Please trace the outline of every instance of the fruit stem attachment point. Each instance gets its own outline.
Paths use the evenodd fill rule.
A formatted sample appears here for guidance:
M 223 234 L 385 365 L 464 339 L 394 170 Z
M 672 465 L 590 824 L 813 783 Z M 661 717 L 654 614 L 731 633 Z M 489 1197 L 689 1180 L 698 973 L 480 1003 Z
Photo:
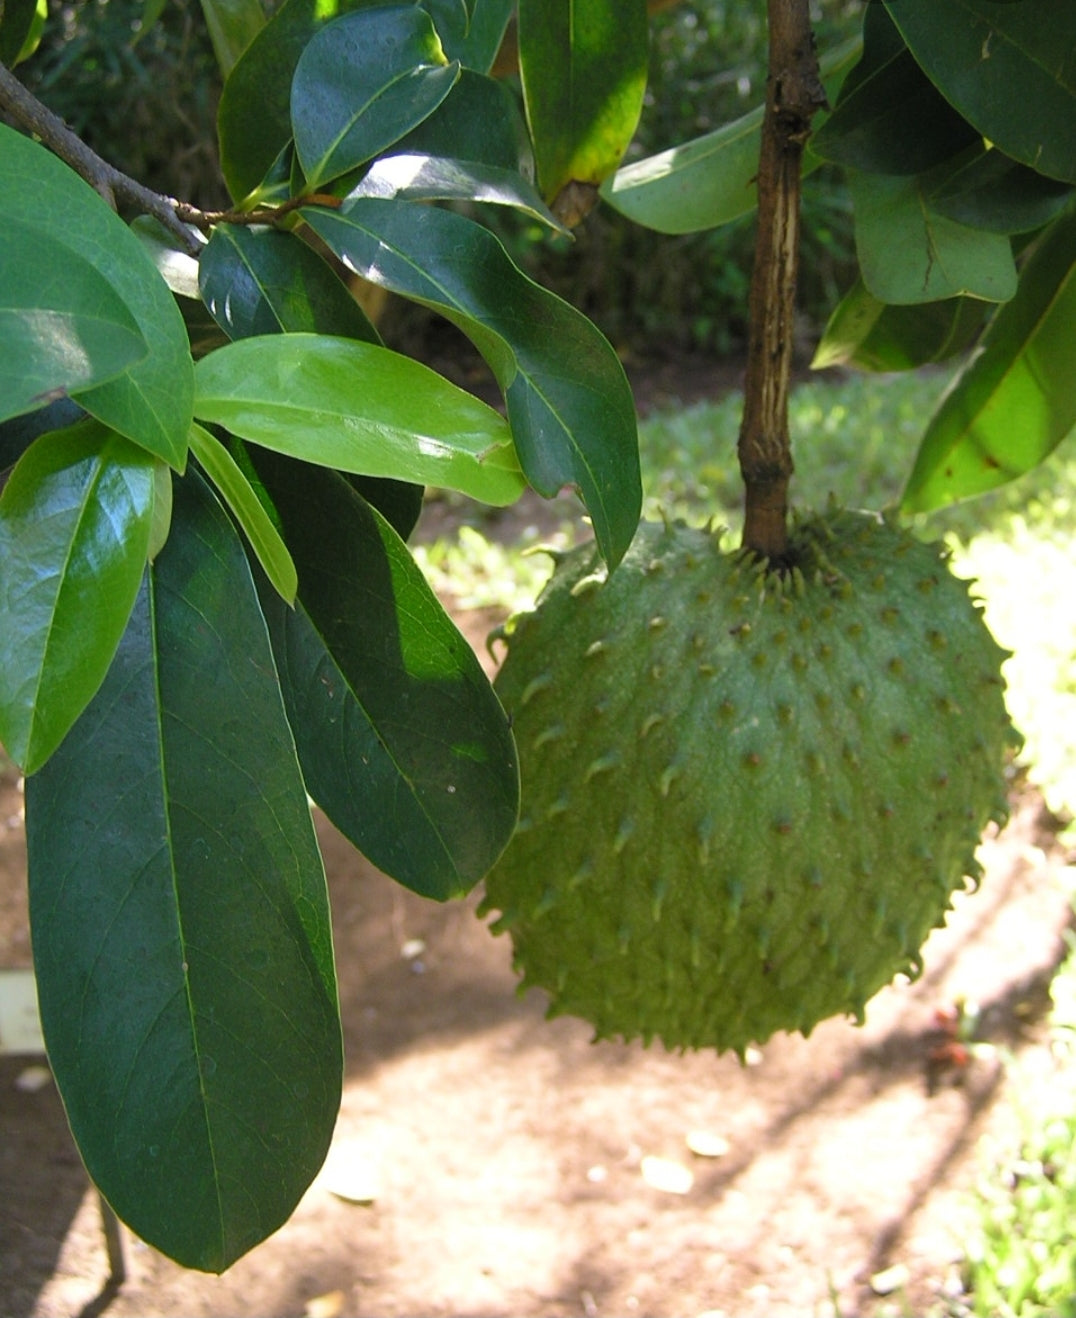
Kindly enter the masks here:
M 809 0 L 768 0 L 769 66 L 758 175 L 758 225 L 749 304 L 749 331 L 744 410 L 738 446 L 741 471 L 746 486 L 743 546 L 773 562 L 782 562 L 787 550 L 787 497 L 793 466 L 788 421 L 788 400 L 794 339 L 795 299 L 799 248 L 801 160 L 814 112 L 826 104 L 810 23 Z

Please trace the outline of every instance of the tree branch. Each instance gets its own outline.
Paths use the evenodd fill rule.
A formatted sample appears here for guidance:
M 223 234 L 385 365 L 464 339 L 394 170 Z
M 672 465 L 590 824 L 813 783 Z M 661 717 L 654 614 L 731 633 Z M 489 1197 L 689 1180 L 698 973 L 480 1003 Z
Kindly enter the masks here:
M 746 488 L 743 545 L 761 556 L 779 563 L 787 549 L 787 494 L 793 467 L 788 422 L 788 396 L 791 371 L 800 220 L 801 160 L 813 113 L 826 103 L 811 32 L 808 0 L 768 0 L 769 67 L 758 176 L 758 226 L 749 305 L 750 317 L 744 412 L 738 447 L 741 470 Z
M 6 109 L 22 127 L 29 130 L 95 189 L 113 209 L 122 201 L 155 218 L 173 234 L 190 255 L 197 255 L 202 246 L 177 214 L 178 203 L 145 187 L 121 172 L 95 153 L 56 115 L 27 90 L 4 65 L 0 64 L 0 108 Z

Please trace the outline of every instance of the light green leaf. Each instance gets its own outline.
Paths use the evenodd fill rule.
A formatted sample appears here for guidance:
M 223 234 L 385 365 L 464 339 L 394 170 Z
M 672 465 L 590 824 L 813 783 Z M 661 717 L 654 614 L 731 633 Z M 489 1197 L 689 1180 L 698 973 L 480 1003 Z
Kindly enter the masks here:
M 912 512 L 925 511 L 1002 485 L 1040 465 L 1076 424 L 1076 216 L 1059 221 L 1047 232 L 1024 270 L 1016 296 L 999 311 L 974 356 L 942 400 L 925 433 L 903 500 L 904 509 Z
M 336 210 L 304 208 L 300 214 L 337 254 L 364 277 L 439 311 L 471 338 L 490 365 L 504 394 L 516 448 L 529 484 L 540 493 L 551 497 L 567 484 L 578 489 L 591 517 L 600 551 L 611 565 L 620 561 L 636 530 L 642 498 L 634 402 L 619 359 L 599 331 L 574 308 L 532 282 L 514 265 L 496 238 L 486 229 L 448 210 L 360 197 Z
M 755 180 L 758 169 L 763 109 L 759 107 L 737 120 L 697 139 L 624 166 L 602 184 L 601 197 L 613 208 L 640 225 L 666 234 L 683 234 L 716 228 L 754 210 L 757 203 Z M 857 38 L 828 53 L 821 62 L 827 95 L 832 104 L 844 77 L 854 65 L 863 47 Z M 822 162 L 807 148 L 802 166 L 805 177 Z
M 191 417 L 192 363 L 183 320 L 170 293 L 137 238 L 92 188 L 40 145 L 0 124 L 0 221 L 14 220 L 52 241 L 81 252 L 109 284 L 132 315 L 150 352 L 110 381 L 79 391 L 78 402 L 98 419 L 181 471 L 185 458 L 185 444 Z
M 0 499 L 0 741 L 27 773 L 34 773 L 53 753 L 104 680 L 133 605 L 148 552 L 154 495 L 154 459 L 92 419 L 37 438 L 14 467 Z
M 518 777 L 514 746 L 506 718 L 472 650 L 446 614 L 401 540 L 379 514 L 337 473 L 253 449 L 250 455 L 273 501 L 299 569 L 299 598 L 292 611 L 264 587 L 262 599 L 307 789 L 334 824 L 381 870 L 423 895 L 442 901 L 464 894 L 490 869 L 514 829 L 518 807 Z
M 341 470 L 451 488 L 497 506 L 513 502 L 524 488 L 508 425 L 494 410 L 414 360 L 375 345 L 325 335 L 281 334 L 242 339 L 208 355 L 197 364 L 195 413 L 202 421 L 218 423 L 237 436 L 285 454 Z
M 259 0 L 201 0 L 202 10 L 221 74 L 226 77 L 241 55 L 266 24 L 266 15 Z
M 1021 0 L 1017 3 L 1001 3 L 997 0 L 887 0 L 886 9 L 928 77 L 983 137 L 1011 157 L 1052 178 L 1076 184 L 1076 9 L 1071 0 Z
M 428 117 L 448 95 L 459 74 L 459 64 L 449 64 L 428 14 L 414 5 L 386 5 L 345 14 L 316 32 L 298 59 L 292 83 L 291 117 L 297 155 L 309 188 L 315 189 L 375 157 Z
M 885 304 L 868 292 L 862 281 L 858 279 L 831 315 L 811 364 L 813 370 L 845 365 L 878 372 L 910 370 L 928 363 L 944 361 L 967 348 L 981 329 L 992 309 L 991 304 L 972 298 L 956 298 L 898 306 Z
M 154 487 L 151 523 L 147 551 L 147 560 L 152 562 L 166 543 L 171 525 L 173 505 L 172 474 L 171 469 L 158 460 L 154 465 Z
M 290 606 L 294 602 L 298 585 L 295 565 L 281 536 L 240 467 L 220 442 L 200 425 L 193 422 L 190 439 L 191 451 L 234 515 L 272 586 Z
M 132 313 L 106 278 L 70 246 L 12 217 L 0 214 L 0 244 L 4 257 L 0 270 L 0 420 L 34 410 L 51 398 L 67 395 L 109 380 L 148 355 L 149 348 Z
M 109 1203 L 138 1236 L 183 1265 L 219 1273 L 286 1221 L 324 1159 L 339 1108 L 342 1050 L 325 877 L 264 623 L 239 538 L 195 472 L 176 484 L 175 520 L 169 541 L 147 575 L 107 680 L 54 758 L 25 784 L 29 892 L 39 1004 L 49 1059 L 81 1157 Z
M 615 170 L 636 129 L 646 86 L 648 54 L 648 20 L 645 0 L 520 0 L 518 7 L 519 60 L 526 111 L 534 143 L 541 192 L 550 203 L 572 182 L 598 185 Z
M 870 292 L 883 303 L 906 304 L 932 301 L 966 295 L 996 302 L 1006 301 L 1016 291 L 1017 275 L 1010 242 L 1005 235 L 973 229 L 938 214 L 929 204 L 930 175 L 897 177 L 849 171 L 849 182 L 855 209 L 856 248 L 863 280 Z

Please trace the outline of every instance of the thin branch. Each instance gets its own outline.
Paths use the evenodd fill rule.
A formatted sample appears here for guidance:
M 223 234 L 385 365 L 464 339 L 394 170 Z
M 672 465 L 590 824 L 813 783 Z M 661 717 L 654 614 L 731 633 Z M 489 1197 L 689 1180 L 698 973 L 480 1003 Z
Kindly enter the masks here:
M 4 65 L 0 63 L 0 109 L 6 110 L 24 128 L 29 130 L 95 189 L 114 210 L 120 201 L 155 218 L 179 241 L 184 251 L 193 256 L 198 255 L 203 246 L 190 228 L 207 232 L 218 224 L 273 225 L 301 206 L 312 205 L 339 208 L 342 199 L 328 195 L 314 194 L 290 199 L 277 207 L 242 211 L 234 210 L 204 211 L 188 203 L 154 192 L 122 172 L 94 152 L 54 113 L 44 105 L 18 81 Z
M 155 218 L 173 234 L 189 254 L 197 255 L 201 244 L 177 215 L 177 202 L 145 187 L 121 172 L 95 153 L 55 114 L 30 93 L 6 67 L 0 64 L 0 107 L 9 112 L 22 127 L 29 130 L 95 189 L 112 208 L 116 210 L 118 202 L 124 202 Z
M 750 296 L 750 319 L 744 412 L 738 448 L 745 488 L 744 546 L 777 563 L 786 553 L 788 485 L 793 469 L 788 422 L 788 397 L 791 372 L 800 221 L 801 158 L 814 112 L 826 103 L 810 26 L 808 0 L 768 0 L 769 67 L 758 176 L 758 227 Z

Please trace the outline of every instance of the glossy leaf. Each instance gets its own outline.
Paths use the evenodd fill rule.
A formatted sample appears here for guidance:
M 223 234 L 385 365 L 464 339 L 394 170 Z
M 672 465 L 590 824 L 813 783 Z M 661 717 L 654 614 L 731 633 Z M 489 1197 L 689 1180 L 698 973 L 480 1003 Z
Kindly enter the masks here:
M 320 29 L 307 44 L 297 63 L 292 83 L 291 118 L 297 155 L 310 189 L 314 189 L 372 159 L 429 116 L 449 93 L 459 73 L 459 65 L 448 63 L 428 13 L 413 5 L 386 5 L 346 14 Z
M 184 324 L 172 296 L 138 240 L 94 190 L 42 146 L 0 124 L 0 222 L 12 220 L 37 231 L 42 242 L 53 241 L 83 253 L 131 313 L 150 352 L 108 382 L 78 391 L 78 402 L 101 421 L 181 471 L 185 460 L 187 431 L 191 420 L 192 364 Z
M 983 144 L 969 153 L 945 175 L 930 193 L 930 205 L 936 212 L 965 225 L 1004 234 L 1028 233 L 1046 226 L 1063 210 L 1073 196 L 1073 186 L 1046 177 L 1006 156 L 1001 152 Z
M 147 576 L 106 683 L 55 756 L 25 787 L 30 903 L 39 1002 L 50 1063 L 86 1168 L 118 1215 L 144 1240 L 185 1266 L 219 1272 L 285 1222 L 325 1157 L 341 1092 L 342 1052 L 325 878 L 264 625 L 238 537 L 195 473 L 177 483 L 174 532 Z
M 929 176 L 897 177 L 851 171 L 849 181 L 855 209 L 856 246 L 863 282 L 874 296 L 885 303 L 908 304 L 968 295 L 990 301 L 1005 301 L 1014 294 L 1018 277 L 1008 237 L 959 224 L 934 211 L 929 204 Z
M 190 445 L 192 453 L 227 505 L 244 533 L 253 552 L 273 587 L 289 605 L 294 602 L 297 589 L 297 575 L 293 560 L 277 529 L 239 465 L 220 441 L 195 422 L 191 430 Z
M 862 281 L 858 279 L 831 315 L 811 365 L 814 370 L 844 365 L 880 372 L 903 371 L 946 360 L 969 347 L 994 308 L 988 303 L 972 298 L 956 298 L 903 306 L 887 305 L 869 293 Z
M 170 531 L 173 505 L 172 471 L 163 463 L 157 460 L 154 464 L 154 478 L 153 499 L 149 538 L 147 549 L 147 559 L 152 563 L 166 543 Z
M 602 334 L 579 312 L 525 277 L 489 231 L 450 211 L 370 199 L 358 199 L 335 210 L 304 208 L 302 216 L 339 256 L 366 278 L 439 311 L 471 337 L 490 365 L 503 392 L 517 452 L 528 481 L 541 495 L 552 496 L 567 484 L 577 487 L 592 519 L 599 548 L 609 563 L 617 563 L 631 542 L 638 520 L 641 496 L 634 403 L 621 364 Z
M 942 400 L 925 433 L 903 500 L 904 509 L 917 513 L 995 488 L 1033 469 L 1046 458 L 1076 425 L 1076 217 L 1071 215 L 1055 224 L 1035 251 L 1023 273 L 1017 295 L 999 311 L 981 345 Z
M 539 183 L 543 196 L 551 203 L 572 182 L 598 185 L 616 169 L 636 129 L 645 91 L 648 61 L 648 20 L 645 0 L 520 0 L 518 7 L 519 62 L 527 116 L 535 146 Z
M 322 22 L 323 9 L 318 0 L 286 0 L 246 48 L 227 77 L 220 98 L 217 117 L 221 169 L 232 197 L 239 203 L 253 193 L 291 140 L 290 99 L 292 78 L 301 53 Z
M 1072 53 L 1076 48 L 1076 7 L 1068 0 L 1022 0 L 1018 3 L 1000 3 L 996 0 L 956 0 L 941 4 L 934 0 L 886 0 L 886 9 L 928 77 L 984 138 L 1013 158 L 1050 177 L 1076 184 L 1076 79 L 1073 75 Z
M 218 65 L 222 74 L 226 77 L 242 54 L 265 25 L 266 17 L 260 0 L 201 0 L 201 6 Z
M 602 184 L 601 197 L 613 208 L 640 225 L 667 234 L 683 234 L 716 228 L 754 210 L 757 203 L 755 180 L 758 168 L 763 110 L 761 106 L 733 122 L 689 142 L 624 166 Z M 843 80 L 862 51 L 858 38 L 825 55 L 821 62 L 827 96 L 833 103 Z M 802 169 L 806 177 L 822 161 L 807 148 Z
M 474 654 L 445 613 L 397 534 L 339 475 L 262 451 L 251 454 L 274 502 L 299 569 L 299 599 L 293 611 L 264 588 L 262 598 L 307 788 L 335 825 L 378 867 L 425 896 L 441 900 L 461 895 L 490 869 L 514 829 L 518 805 L 518 777 L 513 740 L 504 714 Z
M 523 482 L 507 425 L 495 411 L 418 362 L 377 346 L 325 335 L 286 334 L 243 339 L 204 357 L 196 366 L 196 415 L 256 444 L 318 464 L 369 476 L 380 476 L 455 489 L 492 504 L 509 504 L 522 492 Z
M 449 94 L 433 113 L 397 143 L 389 154 L 411 154 L 436 156 L 513 171 L 533 184 L 535 175 L 533 153 L 527 129 L 515 99 L 502 83 L 464 67 Z
M 154 489 L 154 461 L 148 454 L 91 419 L 37 438 L 15 467 L 0 497 L 0 742 L 28 774 L 37 770 L 53 753 L 105 678 L 137 593 L 149 547 Z
M 931 168 L 981 139 L 974 128 L 950 105 L 922 71 L 880 3 L 869 6 L 865 13 L 862 58 L 844 85 L 834 110 L 812 136 L 811 149 L 823 158 L 851 168 L 891 175 L 917 174 Z
M 394 154 L 377 159 L 349 195 L 353 198 L 362 197 L 415 200 L 474 201 L 511 207 L 556 231 L 569 232 L 546 206 L 533 186 L 513 171 L 446 158 L 407 154 Z
M 461 62 L 465 67 L 485 74 L 489 72 L 500 49 L 507 27 L 515 6 L 515 0 L 465 0 L 465 6 L 469 11 L 468 23 L 462 36 L 439 29 L 448 57 Z
M 199 262 L 200 295 L 221 329 L 232 339 L 282 332 L 321 332 L 380 344 L 380 337 L 348 289 L 320 256 L 294 235 L 267 229 L 223 224 L 216 226 Z
M 0 214 L 0 244 L 5 258 L 0 269 L 0 420 L 34 410 L 51 398 L 60 397 L 111 379 L 148 355 L 149 348 L 132 313 L 105 277 L 72 247 L 16 219 Z

